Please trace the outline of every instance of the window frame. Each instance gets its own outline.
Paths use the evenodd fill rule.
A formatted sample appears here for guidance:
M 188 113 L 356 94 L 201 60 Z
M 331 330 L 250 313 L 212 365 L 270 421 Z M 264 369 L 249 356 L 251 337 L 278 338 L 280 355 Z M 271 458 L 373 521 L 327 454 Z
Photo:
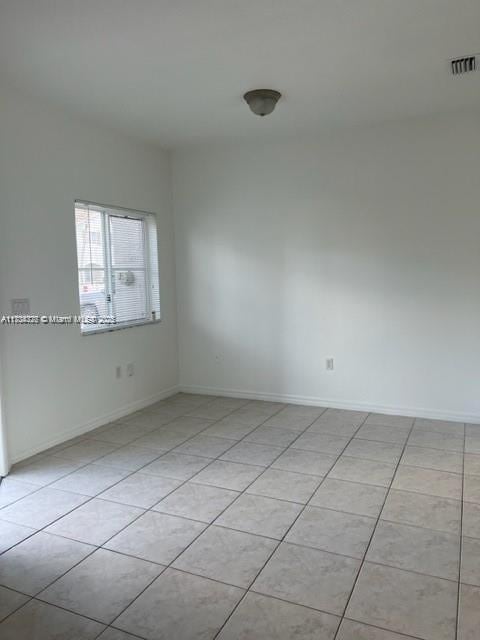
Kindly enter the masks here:
M 76 209 L 80 207 L 97 211 L 102 215 L 102 231 L 104 268 L 94 269 L 104 273 L 107 315 L 114 315 L 114 299 L 115 289 L 113 277 L 115 270 L 126 270 L 113 267 L 110 222 L 111 217 L 138 220 L 142 220 L 145 284 L 145 299 L 146 319 L 124 321 L 113 324 L 84 325 L 80 324 L 80 336 L 87 336 L 126 329 L 138 326 L 157 324 L 162 322 L 160 296 L 160 277 L 158 243 L 157 222 L 157 217 L 155 213 L 112 205 L 107 205 L 83 199 L 74 199 L 74 209 L 75 233 L 76 235 Z M 153 311 L 152 292 L 153 278 L 156 274 L 158 280 L 156 284 L 158 291 L 158 301 L 156 314 L 154 319 L 147 317 Z M 79 277 L 80 271 L 86 271 L 86 268 L 80 268 L 78 263 L 79 257 L 76 243 L 77 263 L 77 286 L 79 309 L 81 315 L 81 297 Z M 151 255 L 151 243 L 154 239 L 156 246 L 156 256 Z M 153 239 L 151 227 L 153 223 Z M 153 266 L 152 260 L 156 260 Z

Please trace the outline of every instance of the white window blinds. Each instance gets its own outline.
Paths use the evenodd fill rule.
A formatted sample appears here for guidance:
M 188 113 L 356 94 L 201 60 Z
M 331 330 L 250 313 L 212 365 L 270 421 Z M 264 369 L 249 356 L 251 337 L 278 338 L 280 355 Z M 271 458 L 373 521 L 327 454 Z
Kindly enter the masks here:
M 80 306 L 81 314 L 84 318 L 81 325 L 83 334 L 101 330 L 119 328 L 160 320 L 159 286 L 156 224 L 154 215 L 88 203 L 76 202 L 75 208 Z

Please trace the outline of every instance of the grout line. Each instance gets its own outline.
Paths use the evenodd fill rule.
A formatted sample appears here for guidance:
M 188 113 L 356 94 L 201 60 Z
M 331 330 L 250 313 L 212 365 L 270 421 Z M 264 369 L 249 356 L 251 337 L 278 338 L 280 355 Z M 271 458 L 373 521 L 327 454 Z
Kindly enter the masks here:
M 233 529 L 230 527 L 223 527 L 222 525 L 216 524 L 216 520 L 224 513 L 224 511 L 231 507 L 241 495 L 247 493 L 247 491 L 256 480 L 264 474 L 267 469 L 270 469 L 274 463 L 287 449 L 291 447 L 294 449 L 296 448 L 292 446 L 298 438 L 305 433 L 305 431 L 311 427 L 313 423 L 317 421 L 320 417 L 327 409 L 323 407 L 323 411 L 308 425 L 301 431 L 299 431 L 297 436 L 289 446 L 285 447 L 276 447 L 282 449 L 281 453 L 267 466 L 253 465 L 249 463 L 238 462 L 232 461 L 223 461 L 232 464 L 246 464 L 250 466 L 257 466 L 262 469 L 261 474 L 251 481 L 241 492 L 237 492 L 237 497 L 228 505 L 224 508 L 222 512 L 218 514 L 216 518 L 210 523 L 206 523 L 201 521 L 195 521 L 198 522 L 202 522 L 202 524 L 206 524 L 206 527 L 192 540 L 188 546 L 184 549 L 167 565 L 160 563 L 152 563 L 165 567 L 170 567 L 182 553 L 183 553 L 212 525 L 218 526 L 222 526 L 222 528 Z M 271 540 L 277 543 L 275 547 L 272 552 L 263 565 L 257 573 L 255 577 L 252 581 L 244 594 L 230 614 L 227 619 L 219 630 L 215 637 L 217 637 L 225 625 L 243 600 L 258 576 L 264 568 L 280 545 L 285 539 L 291 529 L 307 507 L 315 508 L 315 506 L 307 503 L 303 503 L 303 507 L 283 536 L 281 540 L 274 539 L 267 536 L 260 536 Z M 94 499 L 106 500 L 100 497 L 102 493 L 106 491 L 120 483 L 127 478 L 136 473 L 141 472 L 144 467 L 158 460 L 169 453 L 173 453 L 176 447 L 175 448 L 164 451 L 158 455 L 155 459 L 147 463 L 143 466 L 133 471 L 123 478 L 104 490 L 98 494 L 92 497 L 81 505 L 68 512 L 39 530 L 30 535 L 32 535 L 50 526 L 55 522 L 68 515 L 85 504 Z M 119 531 L 109 538 L 103 545 L 107 544 L 111 539 L 117 535 L 126 528 L 133 524 L 136 520 L 146 513 L 153 511 L 153 512 L 158 513 L 164 513 L 160 512 L 154 511 L 153 507 L 157 506 L 161 502 L 168 496 L 175 491 L 184 485 L 190 482 L 198 484 L 203 484 L 201 483 L 195 482 L 195 477 L 210 466 L 212 464 L 220 459 L 220 456 L 215 457 L 217 458 L 208 458 L 211 462 L 211 463 L 196 473 L 191 477 L 181 483 L 180 485 L 164 496 L 163 496 L 161 500 L 151 507 L 143 511 L 139 516 L 129 523 Z M 327 477 L 329 473 L 340 457 L 344 452 L 345 449 L 368 418 L 368 413 L 363 423 L 358 425 L 355 432 L 349 437 L 348 436 L 344 436 L 348 441 L 341 453 L 337 455 L 335 460 L 332 464 L 329 470 L 323 477 L 319 476 L 314 476 L 311 474 L 304 474 L 301 472 L 294 471 L 289 473 L 299 473 L 306 476 L 313 478 L 318 478 L 319 482 L 318 486 L 312 493 L 309 500 L 310 500 L 314 494 L 322 484 Z M 231 446 L 224 452 L 220 455 L 223 455 L 237 444 L 243 441 L 249 442 L 253 444 L 260 444 L 260 446 L 272 446 L 270 445 L 263 445 L 260 443 L 255 443 L 247 439 L 249 435 L 257 429 L 262 426 L 269 420 L 274 416 L 285 408 L 283 404 L 275 413 L 266 417 L 265 420 L 258 425 L 254 427 L 246 434 L 241 439 L 233 441 Z M 357 576 L 351 591 L 350 596 L 345 607 L 344 612 L 345 613 L 359 575 L 364 562 L 365 562 L 365 557 L 371 542 L 373 535 L 380 520 L 381 513 L 383 509 L 381 509 L 380 514 L 376 520 L 376 524 L 372 533 L 369 544 L 365 552 L 363 560 L 358 571 Z M 237 407 L 221 418 L 213 421 L 209 421 L 209 424 L 205 428 L 198 432 L 192 435 L 185 440 L 186 443 L 193 438 L 201 434 L 215 424 L 219 422 L 239 409 L 241 407 Z M 84 465 L 60 478 L 58 478 L 47 485 L 41 486 L 37 489 L 39 490 L 46 487 L 63 478 L 68 476 L 85 467 L 91 464 L 102 464 L 102 456 L 101 458 L 88 462 Z M 179 418 L 196 417 L 183 414 L 176 416 L 166 423 L 148 433 L 152 433 L 155 431 L 159 431 L 163 429 Z M 162 571 L 159 575 L 155 577 L 135 599 L 131 602 L 125 608 L 119 615 L 119 616 L 143 593 L 164 571 Z M 133 441 L 118 446 L 114 451 L 129 446 L 134 445 L 134 442 L 148 434 L 143 434 Z M 385 499 L 383 502 L 383 507 L 388 496 L 395 476 L 395 472 L 391 480 L 389 487 L 381 487 L 387 490 L 386 491 Z M 45 587 L 45 589 L 52 584 L 58 580 L 64 575 L 70 571 L 80 563 L 77 563 L 61 576 L 57 578 L 51 583 Z M 166 514 L 175 517 L 179 517 L 183 518 L 187 520 L 194 520 L 183 516 L 179 516 L 175 514 Z M 278 500 L 286 502 L 291 502 L 294 504 L 300 504 L 292 501 L 276 498 L 270 498 L 273 499 Z M 207 579 L 224 584 L 229 584 L 227 583 L 222 583 L 221 581 L 201 576 L 205 579 Z M 402 451 L 402 456 L 408 443 L 408 438 L 407 441 L 404 445 Z M 92 553 L 101 548 L 94 545 L 90 545 L 95 547 Z M 400 460 L 395 466 L 395 471 L 396 472 L 400 464 Z M 325 454 L 325 452 L 320 452 L 312 451 L 312 453 L 319 454 Z M 129 554 L 123 554 L 114 550 L 108 550 L 123 555 L 131 555 Z M 182 571 L 185 573 L 190 573 L 189 571 L 185 571 L 180 569 L 174 569 L 177 571 Z M 204 403 L 206 404 L 214 401 L 214 399 L 210 399 Z M 241 405 L 242 407 L 250 403 L 248 400 L 243 404 Z M 351 482 L 352 484 L 356 484 L 352 481 L 346 480 L 340 480 L 346 482 Z M 107 627 L 107 628 L 111 626 L 113 627 L 114 622 L 111 622 Z M 24 497 L 34 494 L 38 490 L 36 490 Z M 303 546 L 308 547 L 308 545 L 299 545 L 296 543 L 289 543 L 292 544 L 297 544 L 297 546 Z M 113 501 L 108 501 L 117 504 L 124 504 Z M 340 621 L 339 626 L 344 615 L 339 618 Z M 90 556 L 87 556 L 80 561 L 81 562 Z M 145 561 L 145 558 L 139 558 L 137 559 Z M 410 429 L 409 436 L 413 428 L 413 425 Z M 178 455 L 183 455 L 179 452 L 175 452 Z M 20 544 L 25 540 L 23 540 L 16 544 Z M 235 585 L 231 585 L 238 588 L 242 588 Z M 374 462 L 378 462 L 382 463 L 382 461 L 371 461 Z M 318 609 L 311 608 L 315 611 L 318 611 Z M 217 486 L 215 485 L 204 485 L 207 486 Z M 82 615 L 75 612 L 72 612 L 78 615 Z M 16 546 L 18 545 L 13 545 L 10 549 Z M 211 436 L 214 437 L 223 437 L 221 436 Z M 338 435 L 333 433 L 329 435 Z M 393 444 L 391 443 L 382 443 L 385 444 Z M 320 508 L 328 508 L 326 507 L 317 507 Z M 405 525 L 408 526 L 416 526 L 414 525 Z M 260 535 L 258 534 L 249 534 L 252 535 Z M 207 420 L 203 418 L 199 418 L 199 419 Z M 224 489 L 226 487 L 218 487 Z M 247 495 L 257 495 L 255 494 L 249 494 Z M 353 514 L 358 516 L 361 514 Z M 367 517 L 371 518 L 371 516 L 363 516 Z M 190 575 L 198 575 L 193 573 Z M 331 615 L 336 615 L 328 612 Z M 100 636 L 103 632 L 103 629 L 100 634 Z M 450 453 L 455 453 L 453 452 L 447 451 Z M 329 454 L 333 456 L 336 454 Z M 137 505 L 130 505 L 135 507 Z M 328 551 L 327 551 L 327 553 L 333 553 Z M 288 599 L 284 601 L 289 602 Z M 203 456 L 196 456 L 199 457 L 205 457 Z M 390 463 L 383 463 L 386 464 L 392 464 Z M 83 495 L 81 494 L 74 494 L 77 495 Z M 59 535 L 57 534 L 50 534 L 53 535 Z M 342 554 L 335 554 L 338 555 L 344 555 Z M 427 574 L 420 574 L 423 575 L 429 575 Z M 439 451 L 445 451 L 444 449 Z M 110 454 L 104 454 L 107 456 Z M 365 484 L 364 482 L 359 484 Z M 23 498 L 19 498 L 20 501 Z M 332 511 L 336 511 L 333 508 Z M 28 536 L 27 539 L 32 536 Z M 89 544 L 88 542 L 83 544 Z M 130 557 L 136 557 L 135 555 Z M 272 597 L 271 595 L 266 597 Z M 282 598 L 276 598 L 280 600 Z M 52 606 L 58 606 L 57 604 Z M 299 606 L 305 606 L 304 604 Z M 430 447 L 424 447 L 427 448 L 432 448 Z M 451 472 L 445 472 L 448 473 L 453 473 Z M 161 477 L 166 477 L 164 476 L 158 476 Z M 411 492 L 414 493 L 419 493 L 417 492 Z M 399 523 L 402 524 L 407 524 L 405 523 Z M 246 533 L 251 533 L 249 532 L 243 532 Z M 299 604 L 297 603 L 291 603 L 294 604 Z M 88 432 L 86 435 L 88 436 Z M 68 609 L 65 610 L 69 611 Z M 338 635 L 338 628 L 337 633 Z
M 462 471 L 462 483 L 461 500 L 460 523 L 460 537 L 459 560 L 458 578 L 457 601 L 455 635 L 455 640 L 457 640 L 460 621 L 460 600 L 461 582 L 462 566 L 463 544 L 463 522 L 464 500 L 465 474 L 465 454 L 466 432 L 466 427 L 464 423 L 463 448 L 463 454 L 462 458 L 463 462 Z
M 342 619 L 344 618 L 356 586 L 365 563 L 367 555 L 380 520 L 387 499 L 399 466 L 407 445 L 408 440 L 413 429 L 414 420 L 412 423 L 399 460 L 396 466 L 390 482 L 379 514 L 364 553 L 350 592 L 345 604 L 342 615 Z M 340 625 L 336 632 L 333 640 L 337 640 Z
M 101 640 L 104 633 L 111 629 L 114 631 L 118 631 L 118 629 L 117 629 L 110 624 L 108 624 L 105 629 L 100 632 L 100 634 L 95 637 L 95 640 Z M 131 636 L 135 640 L 148 640 L 144 637 L 143 637 L 131 632 L 130 631 L 127 635 Z M 126 632 L 121 632 L 124 633 Z
M 343 620 L 364 626 L 369 627 L 383 631 L 385 631 L 389 634 L 395 633 L 388 629 L 369 623 L 360 622 L 350 618 L 344 616 L 342 619 Z M 416 636 L 410 636 L 412 635 L 401 633 L 403 634 L 398 634 L 400 639 L 404 637 L 407 640 L 423 640 Z
M 461 472 L 448 470 L 449 469 L 442 469 L 430 466 L 421 465 L 417 464 L 406 464 L 401 462 L 401 466 L 406 466 L 414 468 L 427 470 L 432 471 L 437 471 L 441 472 L 454 474 L 458 475 L 462 475 Z
M 216 640 L 222 631 L 250 591 L 255 581 L 278 549 L 294 525 L 306 509 L 307 505 L 304 505 L 285 532 L 279 542 L 279 543 L 272 553 L 257 573 L 254 579 L 243 596 L 239 601 L 218 631 L 212 640 Z M 346 444 L 342 452 L 340 452 L 326 473 L 321 480 L 316 490 L 317 491 L 330 471 L 336 463 L 339 458 L 350 441 L 353 437 L 353 435 Z M 299 433 L 296 439 L 291 443 L 290 448 L 298 438 L 300 438 L 303 434 L 318 418 L 317 417 Z M 267 468 L 270 468 L 273 463 L 272 464 Z M 360 429 L 361 425 L 357 428 Z M 367 419 L 368 413 L 365 419 Z M 340 618 L 339 625 L 341 620 Z
M 61 536 L 45 531 L 45 529 L 64 517 L 72 513 L 77 509 L 88 503 L 95 499 L 98 496 L 93 496 L 88 500 L 72 510 L 64 514 L 58 518 L 46 525 L 42 528 L 37 530 L 32 534 L 28 538 L 31 537 L 37 533 L 41 532 L 48 533 L 48 535 L 56 535 L 60 537 L 82 544 L 93 547 L 92 551 L 81 559 L 80 561 L 76 563 L 67 570 L 53 580 L 49 583 L 33 596 L 29 594 L 21 594 L 28 596 L 30 600 L 21 606 L 24 606 L 33 599 L 37 599 L 38 601 L 45 602 L 38 597 L 44 590 L 48 589 L 51 585 L 65 576 L 69 572 L 76 567 L 82 562 L 88 558 L 92 555 L 97 551 L 103 547 L 101 546 L 93 545 L 89 543 L 82 542 L 71 538 L 67 538 L 66 536 Z M 149 510 L 142 510 L 142 513 L 140 514 L 114 534 L 106 541 L 102 544 L 107 544 L 111 539 L 117 535 L 126 528 L 132 524 L 147 512 Z M 18 543 L 14 545 L 0 554 L 0 556 L 12 549 L 26 540 L 26 538 Z M 126 478 L 137 472 L 134 471 L 121 480 L 114 484 L 118 484 Z M 156 576 L 147 586 L 147 587 L 155 581 L 158 576 Z M 11 612 L 4 620 L 14 613 L 15 612 Z M 76 470 L 66 475 L 71 475 L 71 473 L 75 473 L 78 469 L 77 470 Z M 177 489 L 176 488 L 171 491 L 168 495 Z M 76 615 L 82 615 L 84 614 L 79 614 L 73 611 Z M 64 610 L 71 612 L 68 608 Z M 90 618 L 96 622 L 99 622 L 92 618 Z M 88 466 L 89 462 L 84 466 Z M 108 624 L 103 622 L 100 624 Z M 122 504 L 120 503 L 113 503 L 116 504 Z M 88 617 L 87 615 L 82 617 Z M 107 549 L 111 552 L 112 550 Z M 54 606 L 59 606 L 57 605 L 51 605 Z M 149 462 L 145 464 L 150 464 Z M 157 562 L 153 564 L 158 564 Z M 57 480 L 53 481 L 56 482 Z M 46 603 L 51 604 L 52 603 Z M 58 607 L 63 608 L 64 607 Z M 18 609 L 15 610 L 18 611 Z M 79 467 L 82 468 L 84 467 Z M 114 486 L 116 485 L 111 485 Z M 79 494 L 74 494 L 77 495 Z M 123 554 L 126 555 L 128 554 Z M 142 558 L 137 558 L 140 559 Z M 164 566 L 166 565 L 161 565 Z
M 451 536 L 460 537 L 460 531 L 456 532 L 457 533 L 443 529 L 434 529 L 420 525 L 411 523 L 405 521 L 393 520 L 389 518 L 380 518 L 380 522 L 385 522 L 390 524 L 399 525 L 412 528 L 419 529 L 426 531 L 443 534 Z
M 175 556 L 170 563 L 166 564 L 166 568 L 172 568 L 173 563 L 186 551 L 208 528 L 214 524 L 214 523 L 224 512 L 227 509 L 243 494 L 245 490 L 240 492 L 234 500 L 228 506 L 223 509 L 221 513 L 196 536 L 195 536 L 193 540 Z M 146 587 L 119 613 L 111 624 L 113 624 L 129 607 L 133 605 L 133 604 L 145 591 L 147 587 Z M 273 415 L 275 415 L 283 409 L 283 406 L 276 411 Z M 268 416 L 264 422 L 266 422 L 272 416 Z M 185 484 L 193 478 L 190 478 L 183 483 Z M 231 448 L 239 443 L 234 443 Z M 198 472 L 193 477 L 202 471 L 203 469 Z M 148 585 L 149 587 L 153 582 Z M 236 410 L 234 410 L 230 413 L 232 413 Z M 243 599 L 243 596 L 239 602 Z M 165 572 L 161 572 L 163 573 L 159 575 L 161 575 Z
M 450 583 L 457 584 L 457 580 L 454 578 L 446 578 L 446 577 L 418 571 L 414 569 L 408 569 L 401 567 L 376 560 L 367 560 L 368 563 L 377 566 L 390 568 L 407 573 L 411 573 L 416 575 L 434 579 L 439 580 Z M 354 559 L 358 559 L 351 556 L 344 556 Z M 344 555 L 343 553 L 338 555 Z
M 9 551 L 26 540 L 27 539 L 35 535 L 40 532 L 49 533 L 44 530 L 59 520 L 72 513 L 77 509 L 97 498 L 97 496 L 92 496 L 87 500 L 83 503 L 72 509 L 61 516 L 60 516 L 40 529 L 34 530 L 36 531 L 23 540 L 22 540 L 6 550 L 0 554 L 0 558 L 5 552 Z M 43 591 L 48 588 L 55 582 L 63 577 L 70 571 L 75 568 L 79 564 L 85 560 L 98 550 L 99 548 L 103 548 L 95 545 L 90 544 L 93 548 L 92 552 L 87 555 L 68 569 L 68 570 L 64 572 L 59 576 L 58 576 L 44 587 L 34 596 L 33 597 L 29 594 L 24 594 L 22 595 L 27 595 L 31 599 L 35 598 Z M 113 535 L 106 541 L 102 544 L 107 544 L 110 540 L 121 532 L 126 528 L 131 525 L 142 516 L 149 510 L 142 510 L 142 513 L 134 519 Z M 107 488 L 110 488 L 114 486 L 115 486 L 127 478 L 136 473 L 140 470 L 138 469 L 134 471 L 133 471 L 129 474 L 110 487 Z M 143 466 L 146 466 L 152 462 L 157 460 L 162 457 L 171 451 L 167 451 L 156 458 L 154 460 L 147 463 Z M 61 478 L 58 478 L 56 479 L 50 483 L 41 487 L 39 487 L 39 490 L 43 488 L 47 487 L 55 482 Z M 180 485 L 171 491 L 168 495 L 188 482 L 190 480 L 186 480 Z M 75 468 L 75 470 L 61 477 L 66 477 L 74 473 L 79 470 Z M 88 465 L 93 463 L 93 461 L 91 461 L 80 467 L 79 468 L 79 469 L 88 466 Z M 206 429 L 215 424 L 211 422 L 204 428 Z M 178 418 L 185 417 L 183 416 L 177 416 L 170 421 L 171 422 L 172 422 Z M 189 439 L 194 438 L 198 433 L 191 435 Z M 13 614 L 13 612 L 7 616 L 4 620 L 8 618 L 9 616 Z M 79 542 L 80 544 L 80 541 L 76 540 L 72 540 L 75 542 Z M 167 425 L 163 425 L 159 428 L 162 428 Z M 235 409 L 229 413 L 233 413 L 236 409 Z M 168 496 L 164 496 L 160 501 L 164 499 L 164 498 Z M 88 545 L 90 543 L 81 543 L 82 544 L 86 544 Z M 56 535 L 54 534 L 48 533 L 50 534 L 48 535 Z M 83 495 L 81 494 L 73 494 L 76 495 Z M 70 538 L 65 538 L 71 540 L 73 539 Z M 145 467 L 140 467 L 140 469 L 144 468 Z M 117 448 L 119 449 L 123 447 L 119 447 Z M 35 491 L 31 493 L 36 493 L 36 491 Z M 70 492 L 64 492 L 67 493 L 72 493 Z M 280 408 L 277 412 L 281 410 Z M 114 449 L 115 452 L 117 449 Z M 27 604 L 30 600 L 28 602 L 23 605 Z M 171 423 L 167 423 L 165 424 L 169 424 Z M 129 445 L 125 445 L 123 446 L 127 446 Z M 27 495 L 31 495 L 33 494 L 29 494 Z M 1 514 L 1 510 L 0 508 L 0 512 Z M 229 415 L 231 414 L 226 414 Z M 110 454 L 105 454 L 108 455 Z M 101 494 L 96 494 L 99 495 Z M 29 496 L 24 496 L 27 497 Z M 5 505 L 8 506 L 10 505 Z M 76 614 L 79 615 L 81 614 Z
M 7 616 L 0 618 L 0 627 L 6 619 L 10 616 L 14 614 L 22 608 L 28 604 L 34 599 L 33 597 L 18 591 L 9 587 L 3 587 L 3 584 L 2 587 L 8 590 L 12 591 L 28 598 L 26 602 L 24 602 L 17 607 L 12 611 L 11 610 Z
M 399 488 L 395 487 L 389 487 L 387 492 L 393 491 L 412 494 L 417 495 L 426 496 L 443 500 L 447 500 L 461 503 L 462 501 L 461 497 L 457 498 L 448 497 L 441 495 L 412 490 L 412 489 Z M 420 466 L 418 469 L 422 469 Z M 458 475 L 460 474 L 455 474 Z
M 412 465 L 399 463 L 398 467 L 399 466 L 405 468 L 416 469 L 420 468 L 422 469 L 435 471 L 439 473 L 452 475 L 454 476 L 463 477 L 463 473 L 461 472 L 455 472 L 447 471 L 436 469 L 430 469 L 427 467 L 420 467 L 416 465 Z
M 409 447 L 413 447 L 417 448 L 435 450 L 435 451 L 453 454 L 457 454 L 461 455 L 463 453 L 457 449 L 452 449 L 435 447 L 430 445 L 420 445 L 409 441 L 410 437 L 408 435 L 405 443 L 400 442 L 395 442 L 382 440 L 378 440 L 373 438 L 367 438 L 359 436 L 354 439 L 358 440 L 362 440 L 368 442 L 373 442 L 386 444 L 396 446 L 402 447 L 406 444 Z

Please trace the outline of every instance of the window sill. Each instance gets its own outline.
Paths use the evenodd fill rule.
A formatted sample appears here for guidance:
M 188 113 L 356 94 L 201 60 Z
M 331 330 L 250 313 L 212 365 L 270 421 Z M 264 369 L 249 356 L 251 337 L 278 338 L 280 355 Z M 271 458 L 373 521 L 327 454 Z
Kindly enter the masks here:
M 143 320 L 141 321 L 122 324 L 121 323 L 113 325 L 105 325 L 100 328 L 95 328 L 88 330 L 81 330 L 81 336 L 83 337 L 101 334 L 109 332 L 113 332 L 132 328 L 140 326 L 153 325 L 161 323 L 161 318 L 153 320 Z

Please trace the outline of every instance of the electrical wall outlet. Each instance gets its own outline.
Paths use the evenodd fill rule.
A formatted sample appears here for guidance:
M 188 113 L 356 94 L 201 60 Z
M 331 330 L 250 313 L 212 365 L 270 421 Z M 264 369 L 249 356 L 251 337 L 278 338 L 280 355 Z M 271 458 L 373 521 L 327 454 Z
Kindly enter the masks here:
M 11 299 L 11 309 L 12 315 L 16 315 L 20 316 L 29 315 L 30 313 L 30 302 L 28 298 L 21 298 L 17 299 Z
M 127 377 L 132 377 L 134 374 L 134 365 L 133 363 L 128 363 L 126 366 Z
M 333 370 L 334 368 L 334 359 L 332 358 L 327 358 L 326 361 L 326 369 L 329 370 Z
M 120 365 L 117 365 L 115 368 L 115 375 L 116 379 L 120 379 L 122 376 L 122 370 Z

